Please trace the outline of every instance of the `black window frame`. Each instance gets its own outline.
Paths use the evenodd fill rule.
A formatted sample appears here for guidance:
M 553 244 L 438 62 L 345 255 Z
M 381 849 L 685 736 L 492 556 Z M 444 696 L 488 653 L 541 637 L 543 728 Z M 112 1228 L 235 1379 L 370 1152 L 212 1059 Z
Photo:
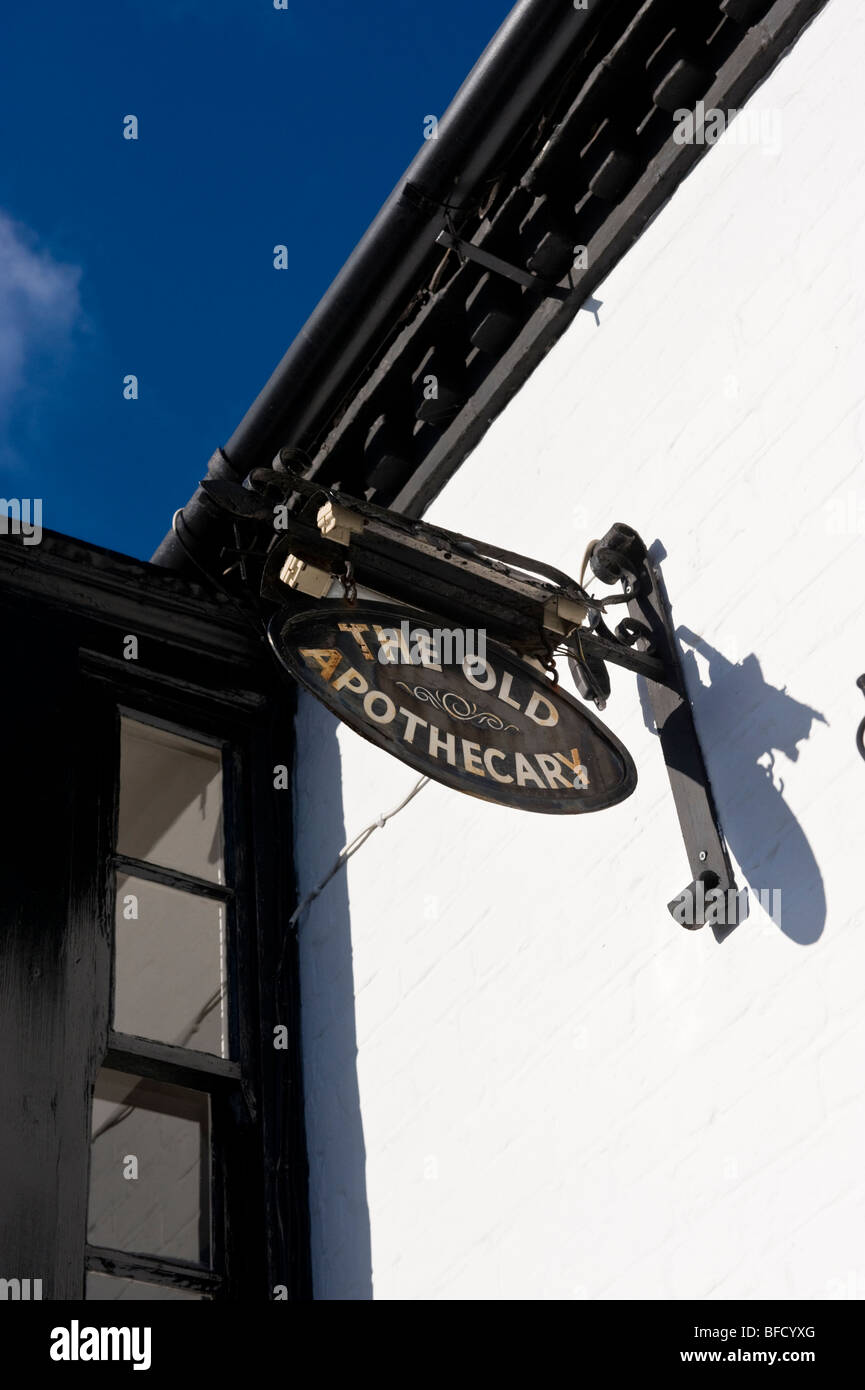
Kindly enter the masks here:
M 125 872 L 141 879 L 222 904 L 225 908 L 225 969 L 227 985 L 226 1009 L 228 1057 L 220 1060 L 229 1060 L 237 1056 L 239 1045 L 239 1013 L 235 981 L 238 946 L 238 910 L 243 916 L 243 902 L 238 909 L 238 898 L 249 892 L 249 884 L 236 885 L 238 867 L 236 850 L 238 829 L 236 810 L 242 799 L 234 782 L 240 771 L 229 740 L 157 716 L 149 710 L 141 710 L 122 702 L 116 704 L 117 776 L 118 791 L 113 831 L 115 876 Z M 120 756 L 120 740 L 121 722 L 125 718 L 219 750 L 222 788 L 223 862 L 225 883 L 221 884 L 175 869 L 120 853 L 117 848 L 119 822 Z M 112 1034 L 118 1031 L 114 1028 L 116 971 L 116 941 L 113 949 L 110 1012 Z M 181 1049 L 197 1054 L 196 1049 Z
M 206 1069 L 224 1156 L 216 1186 L 224 1186 L 225 1255 L 222 1273 L 195 1270 L 192 1291 L 222 1301 L 309 1300 L 312 1296 L 309 1201 L 300 1038 L 299 950 L 289 923 L 297 902 L 293 855 L 293 792 L 274 782 L 275 765 L 293 766 L 295 689 L 276 668 L 265 639 L 234 603 L 197 582 L 118 553 L 45 530 L 40 547 L 24 548 L 14 536 L 0 546 L 0 605 L 9 670 L 0 690 L 7 740 L 5 771 L 10 812 L 0 846 L 5 889 L 0 905 L 0 1028 L 4 1057 L 0 1080 L 4 1141 L 0 1148 L 0 1222 L 7 1276 L 39 1281 L 45 1301 L 80 1301 L 84 1296 L 93 1084 L 105 1063 L 195 1086 Z M 197 1053 L 190 1074 L 164 1046 L 135 1044 L 133 1059 L 124 1053 L 122 1036 L 109 1037 L 114 915 L 115 711 L 120 704 L 168 720 L 193 733 L 211 728 L 244 754 L 238 787 L 250 919 L 238 965 L 241 1052 L 227 1064 Z M 92 1249 L 88 1263 L 95 1272 L 148 1281 L 154 1270 L 133 1256 Z M 180 1291 L 190 1283 L 189 1271 L 165 1260 L 159 1281 Z M 130 652 L 129 634 L 136 634 L 138 651 Z
M 96 833 L 103 847 L 98 889 L 100 933 L 107 941 L 107 1034 L 99 1065 L 207 1093 L 210 1103 L 210 1267 L 166 1257 L 85 1244 L 85 1273 L 107 1274 L 193 1293 L 207 1300 L 244 1298 L 265 1239 L 260 1220 L 249 1224 L 251 1202 L 235 1200 L 246 1186 L 260 1186 L 266 1155 L 255 1153 L 255 1118 L 260 1108 L 260 1014 L 255 965 L 257 943 L 255 857 L 248 812 L 253 802 L 254 716 L 264 702 L 253 698 L 244 710 L 228 695 L 174 684 L 153 671 L 84 651 L 80 655 L 88 708 L 107 736 L 103 741 L 104 756 L 91 769 L 100 823 Z M 227 1058 L 117 1031 L 114 1026 L 116 876 L 129 869 L 144 878 L 226 903 Z M 119 854 L 116 850 L 119 813 L 121 718 L 128 717 L 222 750 L 224 886 Z

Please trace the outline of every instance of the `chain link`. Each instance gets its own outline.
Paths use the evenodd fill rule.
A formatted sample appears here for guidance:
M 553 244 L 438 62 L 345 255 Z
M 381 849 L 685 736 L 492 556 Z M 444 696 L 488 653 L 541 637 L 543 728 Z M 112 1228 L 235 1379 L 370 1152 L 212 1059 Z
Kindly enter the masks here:
M 346 603 L 350 606 L 354 606 L 357 601 L 357 592 L 356 583 L 354 577 L 354 568 L 351 560 L 346 560 L 345 569 L 340 577 Z

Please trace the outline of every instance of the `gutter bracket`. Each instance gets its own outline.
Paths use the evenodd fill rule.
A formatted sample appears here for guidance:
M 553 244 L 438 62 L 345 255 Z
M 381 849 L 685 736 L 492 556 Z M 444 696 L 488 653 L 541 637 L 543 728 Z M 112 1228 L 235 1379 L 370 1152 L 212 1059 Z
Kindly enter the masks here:
M 472 261 L 492 272 L 499 274 L 524 287 L 532 290 L 544 298 L 553 299 L 563 302 L 570 298 L 571 291 L 520 268 L 460 237 L 447 229 L 443 229 L 437 234 L 436 243 L 455 251 L 459 256 Z

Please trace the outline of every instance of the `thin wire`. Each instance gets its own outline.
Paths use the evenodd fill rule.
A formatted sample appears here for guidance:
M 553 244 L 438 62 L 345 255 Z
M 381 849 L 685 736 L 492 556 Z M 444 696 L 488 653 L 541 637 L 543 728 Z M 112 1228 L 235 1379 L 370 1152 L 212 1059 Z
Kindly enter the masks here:
M 363 846 L 375 831 L 384 827 L 386 823 L 403 810 L 430 781 L 429 777 L 423 776 L 415 785 L 405 798 L 389 812 L 382 814 L 365 828 L 341 850 L 331 869 L 314 889 L 303 899 L 289 919 L 289 929 L 293 928 L 302 914 L 353 855 Z

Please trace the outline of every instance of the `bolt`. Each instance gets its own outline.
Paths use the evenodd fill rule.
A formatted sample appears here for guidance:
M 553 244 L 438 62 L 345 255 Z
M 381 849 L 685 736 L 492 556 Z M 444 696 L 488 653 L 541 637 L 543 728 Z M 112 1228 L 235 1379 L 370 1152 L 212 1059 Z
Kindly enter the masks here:
M 698 855 L 700 862 L 705 862 L 708 856 L 706 850 L 701 850 Z

